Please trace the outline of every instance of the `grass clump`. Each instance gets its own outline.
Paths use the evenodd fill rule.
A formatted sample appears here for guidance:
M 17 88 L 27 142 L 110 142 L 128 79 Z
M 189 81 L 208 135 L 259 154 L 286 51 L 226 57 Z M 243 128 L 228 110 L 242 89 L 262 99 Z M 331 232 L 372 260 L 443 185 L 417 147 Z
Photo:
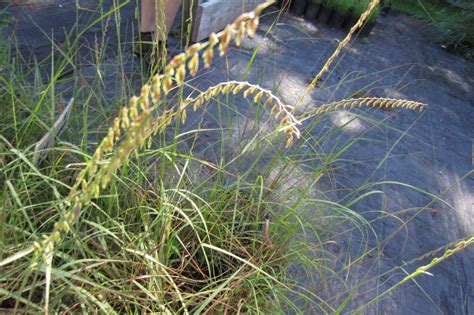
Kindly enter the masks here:
M 311 132 L 333 109 L 361 107 L 423 109 L 423 104 L 403 100 L 368 98 L 349 99 L 323 105 L 314 111 L 297 115 L 296 108 L 285 103 L 270 90 L 245 81 L 221 81 L 205 90 L 187 94 L 188 77 L 194 77 L 202 67 L 210 67 L 215 55 L 224 56 L 232 40 L 238 46 L 246 35 L 255 36 L 261 12 L 270 3 L 266 3 L 252 12 L 244 14 L 220 33 L 211 35 L 208 41 L 190 46 L 166 65 L 162 72 L 145 81 L 138 95 L 130 97 L 129 105 L 116 106 L 113 119 L 107 119 L 108 128 L 90 130 L 87 111 L 77 118 L 84 134 L 71 136 L 71 141 L 60 141 L 49 150 L 46 162 L 38 166 L 30 161 L 34 153 L 30 146 L 19 146 L 16 135 L 23 124 L 14 122 L 9 133 L 0 136 L 0 264 L 1 272 L 0 306 L 15 313 L 53 312 L 152 313 L 262 313 L 299 312 L 304 305 L 312 304 L 319 313 L 333 313 L 345 308 L 338 298 L 326 296 L 301 284 L 301 280 L 311 280 L 325 286 L 330 282 L 346 283 L 331 265 L 336 258 L 324 246 L 332 240 L 335 226 L 369 235 L 371 224 L 349 208 L 371 193 L 361 188 L 360 194 L 353 192 L 338 203 L 331 200 L 316 187 L 321 178 L 332 171 L 340 157 L 353 143 L 337 146 L 332 137 L 339 129 L 312 137 Z M 51 125 L 38 114 L 49 102 L 30 102 L 35 110 L 25 119 L 37 118 L 40 125 Z M 350 39 L 350 34 L 316 78 L 315 85 Z M 218 126 L 206 127 L 202 121 L 215 113 Z M 91 85 L 87 97 L 105 98 Z M 243 100 L 251 106 L 249 118 L 238 100 Z M 328 153 L 317 150 L 326 142 L 332 145 Z M 91 133 L 99 139 L 98 143 L 88 139 Z M 297 268 L 298 278 L 291 270 Z
M 190 46 L 184 53 L 177 56 L 157 75 L 141 89 L 140 96 L 131 98 L 130 104 L 122 108 L 103 139 L 92 153 L 64 141 L 52 149 L 45 165 L 35 166 L 31 161 L 33 153 L 30 146 L 20 148 L 13 134 L 2 132 L 0 158 L 2 190 L 1 207 L 1 253 L 2 283 L 0 302 L 2 307 L 17 312 L 87 312 L 93 310 L 105 312 L 198 312 L 213 310 L 221 312 L 259 312 L 263 310 L 296 309 L 283 292 L 292 292 L 292 283 L 288 281 L 286 266 L 307 256 L 310 249 L 306 243 L 292 238 L 301 227 L 297 216 L 278 212 L 288 208 L 289 195 L 277 196 L 280 180 L 265 183 L 260 163 L 248 168 L 245 150 L 227 160 L 224 154 L 214 162 L 200 157 L 191 144 L 201 131 L 181 132 L 179 126 L 186 123 L 186 112 L 205 109 L 210 101 L 220 94 L 238 94 L 257 103 L 263 112 L 268 111 L 268 124 L 274 124 L 275 133 L 258 137 L 248 145 L 275 151 L 274 143 L 267 140 L 282 133 L 287 135 L 285 142 L 289 145 L 300 137 L 298 122 L 291 113 L 291 108 L 284 104 L 269 91 L 245 82 L 229 82 L 215 86 L 195 97 L 177 98 L 169 96 L 173 85 L 183 86 L 186 73 L 195 76 L 201 64 L 210 67 L 215 51 L 223 56 L 232 39 L 238 44 L 245 34 L 254 36 L 262 6 L 255 11 L 244 15 L 219 34 L 211 34 L 210 41 Z M 282 162 L 287 169 L 292 166 L 277 153 L 272 163 Z M 164 99 L 174 99 L 178 106 L 164 107 Z M 235 172 L 238 163 L 247 165 L 245 171 Z M 22 124 L 15 121 L 10 129 L 17 131 Z M 226 142 L 229 134 L 217 142 L 217 147 Z M 227 135 L 226 129 L 217 129 L 217 135 Z M 311 294 L 300 299 L 312 300 Z

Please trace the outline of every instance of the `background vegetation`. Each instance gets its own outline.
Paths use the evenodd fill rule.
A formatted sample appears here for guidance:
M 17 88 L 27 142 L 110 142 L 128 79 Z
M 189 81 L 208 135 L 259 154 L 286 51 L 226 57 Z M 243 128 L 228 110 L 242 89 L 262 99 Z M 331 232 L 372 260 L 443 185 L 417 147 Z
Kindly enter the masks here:
M 469 0 L 452 0 L 448 1 L 442 0 L 392 0 L 392 4 L 394 9 L 427 21 L 432 26 L 425 30 L 434 40 L 447 47 L 469 58 L 474 58 L 474 2 Z

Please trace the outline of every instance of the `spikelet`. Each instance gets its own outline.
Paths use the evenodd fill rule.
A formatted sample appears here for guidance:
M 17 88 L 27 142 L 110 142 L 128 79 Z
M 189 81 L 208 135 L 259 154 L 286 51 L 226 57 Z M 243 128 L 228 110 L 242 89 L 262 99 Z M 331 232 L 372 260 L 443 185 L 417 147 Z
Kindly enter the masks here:
M 270 104 L 271 106 L 274 100 L 270 97 L 266 96 L 268 97 L 266 101 L 263 105 L 263 108 L 266 108 L 270 106 Z
M 219 39 L 218 35 L 213 32 L 213 33 L 210 34 L 209 41 L 209 47 L 213 48 L 219 43 Z
M 176 68 L 185 63 L 186 59 L 186 55 L 185 53 L 181 53 L 177 55 L 170 61 L 169 66 L 173 67 L 171 68 Z
M 113 125 L 114 136 L 114 140 L 117 141 L 120 137 L 121 134 L 120 129 L 120 118 L 116 117 L 114 120 Z
M 258 92 L 254 97 L 253 102 L 258 103 L 262 98 L 264 94 L 264 92 L 262 91 Z
M 255 87 L 250 87 L 244 92 L 243 97 L 246 98 L 250 95 L 256 92 L 257 90 L 257 88 Z
M 221 91 L 223 87 L 222 85 L 219 85 L 214 88 L 210 90 L 210 96 L 213 97 L 217 96 Z
M 138 103 L 139 99 L 137 96 L 133 96 L 130 101 L 129 110 L 129 114 L 132 121 L 134 121 L 138 116 Z
M 232 83 L 226 83 L 224 87 L 222 89 L 222 93 L 224 94 L 228 94 L 230 91 L 231 90 L 234 88 L 234 84 Z
M 239 93 L 245 86 L 245 84 L 243 83 L 239 83 L 241 84 L 237 84 L 237 86 L 233 89 L 233 93 L 234 95 Z
M 181 120 L 182 124 L 185 124 L 187 115 L 186 112 L 186 110 L 182 110 L 181 115 Z
M 161 76 L 158 74 L 154 76 L 152 80 L 152 91 L 151 93 L 152 101 L 155 105 L 160 100 L 161 92 Z
M 251 38 L 252 38 L 255 36 L 257 28 L 258 28 L 259 22 L 259 18 L 256 16 L 252 18 L 248 21 L 247 35 Z
M 195 53 L 191 58 L 188 64 L 188 66 L 191 76 L 195 77 L 197 73 L 199 68 L 199 57 L 198 53 Z
M 199 43 L 197 43 L 188 47 L 186 51 L 186 57 L 188 58 L 195 55 L 197 53 L 202 49 L 203 45 Z
M 186 68 L 185 64 L 181 64 L 177 69 L 175 78 L 178 85 L 181 85 L 184 81 L 186 74 Z
M 223 34 L 221 38 L 220 39 L 219 48 L 220 56 L 224 56 L 225 53 L 231 40 L 234 31 L 232 25 L 227 25 L 223 32 Z
M 212 62 L 214 55 L 214 49 L 210 46 L 204 51 L 203 56 L 203 60 L 205 68 L 208 69 L 210 66 Z
M 199 98 L 195 100 L 194 103 L 193 110 L 196 111 L 198 110 L 202 103 L 202 98 Z
M 127 107 L 123 107 L 125 108 L 122 108 L 121 116 L 122 126 L 123 129 L 128 129 L 130 124 L 128 113 L 129 111 Z
M 244 21 L 240 21 L 240 23 L 238 23 L 237 28 L 236 26 L 237 32 L 235 38 L 235 43 L 238 48 L 241 44 L 243 38 L 244 38 L 246 30 L 246 24 Z
M 149 102 L 150 92 L 151 89 L 149 85 L 144 85 L 142 88 L 141 94 L 139 100 L 140 109 L 143 111 L 145 111 L 147 110 L 149 106 Z

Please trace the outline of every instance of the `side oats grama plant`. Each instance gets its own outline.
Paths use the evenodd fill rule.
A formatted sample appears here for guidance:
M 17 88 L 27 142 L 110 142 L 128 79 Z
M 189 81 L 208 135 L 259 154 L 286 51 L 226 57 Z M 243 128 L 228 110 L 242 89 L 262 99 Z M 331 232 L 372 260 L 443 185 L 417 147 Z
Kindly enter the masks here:
M 339 308 L 310 289 L 298 286 L 288 273 L 290 265 L 307 265 L 306 277 L 313 280 L 319 276 L 325 286 L 327 252 L 313 248 L 307 238 L 297 236 L 313 230 L 315 221 L 323 223 L 315 238 L 323 238 L 325 224 L 331 223 L 325 210 L 337 213 L 338 222 L 353 222 L 356 229 L 364 230 L 367 223 L 343 206 L 316 198 L 309 193 L 326 170 L 317 168 L 308 176 L 290 159 L 303 151 L 305 122 L 337 109 L 360 107 L 423 109 L 425 105 L 417 102 L 385 98 L 364 98 L 346 99 L 323 105 L 298 116 L 294 113 L 302 98 L 294 106 L 286 104 L 271 91 L 249 82 L 229 81 L 219 83 L 198 94 L 170 102 L 172 90 L 185 87 L 187 76 L 195 77 L 202 64 L 209 69 L 217 52 L 222 58 L 233 40 L 238 47 L 246 35 L 254 37 L 261 14 L 274 1 L 267 1 L 251 12 L 243 14 L 221 32 L 211 34 L 206 42 L 193 44 L 166 65 L 161 73 L 153 76 L 120 112 L 91 156 L 71 145 L 70 154 L 80 155 L 80 159 L 69 163 L 67 168 L 48 167 L 43 170 L 31 164 L 27 150 L 16 149 L 3 135 L 0 144 L 0 165 L 3 175 L 0 247 L 0 305 L 15 312 L 71 312 L 132 313 L 139 312 L 162 313 L 262 313 L 300 310 L 305 304 L 315 303 L 319 313 L 335 313 Z M 274 132 L 286 136 L 284 141 L 257 136 L 229 161 L 211 163 L 191 153 L 186 155 L 176 149 L 190 132 L 173 135 L 173 142 L 161 141 L 177 125 L 185 125 L 191 111 L 205 110 L 219 96 L 244 98 L 258 105 L 276 125 Z M 247 152 L 250 145 L 261 150 L 266 145 L 272 155 L 262 175 L 255 175 L 259 163 L 246 163 L 247 171 L 238 174 L 227 166 Z M 351 31 L 308 88 L 312 89 L 379 1 L 373 0 L 355 28 Z M 417 270 L 414 277 L 472 243 L 472 239 L 461 244 L 431 264 Z M 188 171 L 194 168 L 205 171 L 206 175 L 195 178 Z M 307 214 L 315 207 L 321 208 L 315 218 Z M 257 153 L 255 161 L 264 160 L 263 153 Z M 15 209 L 10 216 L 5 209 Z M 79 166 L 73 177 L 69 173 Z
M 248 97 L 252 95 L 255 102 L 264 99 L 267 106 L 271 107 L 271 112 L 281 125 L 280 130 L 288 134 L 288 146 L 293 142 L 294 137 L 299 138 L 300 133 L 297 127 L 300 123 L 290 112 L 292 107 L 284 104 L 269 91 L 245 82 L 226 82 L 210 88 L 199 96 L 195 98 L 186 98 L 178 107 L 171 107 L 155 118 L 153 114 L 160 102 L 162 94 L 165 98 L 176 83 L 180 87 L 184 82 L 187 71 L 194 77 L 197 73 L 199 68 L 200 52 L 204 51 L 202 55 L 204 65 L 207 69 L 211 65 L 214 54 L 214 49 L 217 44 L 220 56 L 224 55 L 234 35 L 237 46 L 246 34 L 253 37 L 257 29 L 261 12 L 273 2 L 269 2 L 258 6 L 253 12 L 244 14 L 218 34 L 212 33 L 208 42 L 195 44 L 189 47 L 185 52 L 174 57 L 164 69 L 164 73 L 155 75 L 152 80 L 151 84 L 146 84 L 142 87 L 140 96 L 135 96 L 131 98 L 129 106 L 123 107 L 120 116 L 115 118 L 106 136 L 99 145 L 91 159 L 79 174 L 68 197 L 61 206 L 65 208 L 70 208 L 62 220 L 56 223 L 53 232 L 40 243 L 34 243 L 34 252 L 46 261 L 51 260 L 55 244 L 59 242 L 62 234 L 70 232 L 70 225 L 79 217 L 82 208 L 90 203 L 93 198 L 98 198 L 101 190 L 106 188 L 112 177 L 122 165 L 128 161 L 130 155 L 147 144 L 151 147 L 151 137 L 164 132 L 176 118 L 185 123 L 189 107 L 196 111 L 203 102 L 220 93 L 227 93 L 231 92 L 235 94 L 244 89 L 243 97 Z

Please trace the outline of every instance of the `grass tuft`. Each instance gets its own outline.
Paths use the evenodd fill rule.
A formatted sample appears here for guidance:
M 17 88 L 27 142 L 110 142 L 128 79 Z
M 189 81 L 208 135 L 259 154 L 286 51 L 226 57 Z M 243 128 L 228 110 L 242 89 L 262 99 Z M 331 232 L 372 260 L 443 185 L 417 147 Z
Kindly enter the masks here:
M 371 221 L 352 209 L 359 201 L 382 192 L 375 186 L 385 184 L 405 186 L 392 182 L 366 184 L 334 202 L 334 191 L 326 191 L 322 182 L 338 169 L 343 155 L 358 139 L 340 143 L 337 137 L 343 128 L 324 129 L 316 138 L 312 133 L 327 117 L 328 112 L 342 108 L 366 105 L 371 107 L 421 109 L 423 104 L 410 101 L 379 98 L 347 99 L 325 105 L 296 117 L 294 107 L 285 103 L 272 91 L 249 82 L 231 81 L 220 82 L 203 91 L 186 93 L 202 65 L 210 68 L 215 54 L 224 57 L 232 40 L 238 46 L 246 35 L 255 36 L 261 14 L 271 1 L 243 15 L 219 33 L 211 35 L 209 41 L 192 45 L 165 65 L 162 73 L 149 78 L 141 70 L 138 74 L 145 79 L 138 96 L 130 96 L 137 89 L 135 79 L 125 72 L 121 43 L 117 43 L 119 97 L 110 97 L 102 77 L 103 56 L 96 50 L 97 74 L 92 80 L 77 72 L 72 79 L 60 79 L 68 62 L 74 62 L 78 39 L 62 52 L 68 57 L 52 66 L 50 80 L 43 81 L 36 73 L 42 64 L 35 64 L 33 70 L 22 68 L 8 45 L 1 46 L 0 85 L 0 107 L 9 109 L 0 119 L 0 308 L 13 313 L 212 313 L 296 313 L 307 307 L 318 313 L 338 313 L 344 310 L 360 288 L 348 286 L 347 275 L 354 262 L 352 258 L 345 261 L 329 248 L 340 238 L 352 239 L 354 233 L 360 234 L 360 246 L 356 250 L 356 262 L 378 251 L 384 240 L 369 246 L 369 239 L 378 237 Z M 73 96 L 81 105 L 71 116 L 71 129 L 48 150 L 45 161 L 38 165 L 33 162 L 35 142 L 49 129 L 63 102 L 56 92 L 64 82 L 74 86 Z M 121 3 L 85 27 L 110 23 L 109 17 L 119 18 Z M 350 35 L 320 72 L 325 72 L 349 39 Z M 472 243 L 468 241 L 442 257 L 437 263 Z M 363 22 L 378 1 L 374 1 L 359 23 Z M 430 268 L 431 264 L 412 274 L 411 279 Z M 243 102 L 253 104 L 247 112 L 240 106 Z M 204 124 L 213 119 L 218 123 L 211 126 Z M 129 105 L 123 105 L 124 97 L 131 99 Z M 46 91 L 39 96 L 30 91 Z M 383 212 L 381 218 L 394 215 Z M 334 296 L 333 287 L 340 288 Z

